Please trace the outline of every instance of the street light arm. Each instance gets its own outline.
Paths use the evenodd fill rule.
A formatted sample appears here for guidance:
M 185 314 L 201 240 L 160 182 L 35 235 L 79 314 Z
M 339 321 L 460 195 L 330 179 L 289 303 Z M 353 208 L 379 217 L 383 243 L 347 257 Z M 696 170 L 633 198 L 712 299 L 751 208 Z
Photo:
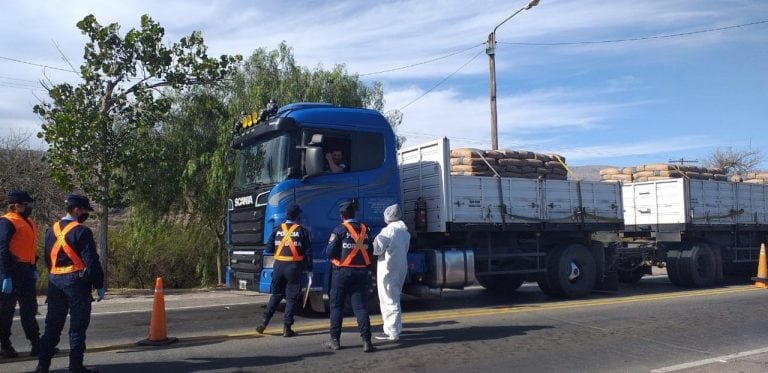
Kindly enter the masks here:
M 515 16 L 522 11 L 530 8 L 525 7 L 518 10 L 514 13 L 508 17 L 500 23 L 493 29 L 492 34 L 496 35 L 495 34 L 495 33 L 499 27 Z
M 540 0 L 531 0 L 526 6 L 518 10 L 500 23 L 494 28 L 492 33 L 495 34 L 496 30 L 502 25 L 522 11 L 524 10 L 528 10 L 535 6 L 539 4 Z

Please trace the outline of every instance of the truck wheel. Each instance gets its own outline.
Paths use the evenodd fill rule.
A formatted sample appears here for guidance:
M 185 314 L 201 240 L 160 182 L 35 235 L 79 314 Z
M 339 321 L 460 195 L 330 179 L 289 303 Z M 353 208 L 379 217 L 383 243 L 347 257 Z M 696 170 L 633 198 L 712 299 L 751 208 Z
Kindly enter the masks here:
M 516 290 L 521 287 L 525 279 L 525 275 L 507 274 L 503 274 L 501 275 L 482 275 L 476 276 L 478 283 L 486 289 L 491 291 L 506 292 L 511 292 Z
M 690 250 L 682 251 L 680 255 L 680 260 L 678 264 L 682 276 L 686 279 L 689 286 L 696 287 L 709 287 L 715 285 L 718 275 L 717 260 L 714 250 L 706 243 L 696 243 L 691 246 Z
M 683 287 L 688 286 L 687 281 L 683 279 L 679 266 L 680 250 L 668 250 L 666 256 L 666 265 L 668 277 L 672 283 L 676 286 Z
M 596 263 L 588 248 L 580 244 L 571 244 L 564 248 L 558 249 L 551 253 L 552 257 L 548 259 L 547 278 L 547 282 L 551 289 L 555 293 L 561 293 L 563 297 L 572 298 L 579 298 L 588 295 L 594 287 L 596 278 Z
M 633 284 L 639 282 L 645 273 L 645 266 L 640 266 L 630 270 L 625 270 L 619 269 L 618 272 L 619 282 L 624 283 Z

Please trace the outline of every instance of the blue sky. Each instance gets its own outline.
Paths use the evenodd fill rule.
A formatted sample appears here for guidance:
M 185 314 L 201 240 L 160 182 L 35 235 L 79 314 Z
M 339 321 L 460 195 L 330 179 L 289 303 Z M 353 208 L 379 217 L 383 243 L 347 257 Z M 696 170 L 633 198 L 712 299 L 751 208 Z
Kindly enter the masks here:
M 497 30 L 498 147 L 562 153 L 571 165 L 595 164 L 625 166 L 683 158 L 702 161 L 716 148 L 763 150 L 764 161 L 759 167 L 768 169 L 768 30 L 768 0 L 746 0 L 542 0 L 538 6 L 520 13 Z M 527 1 L 404 0 L 400 1 L 123 1 L 1 1 L 0 24 L 4 37 L 0 41 L 0 135 L 38 132 L 40 122 L 32 112 L 32 105 L 48 97 L 37 81 L 77 82 L 77 75 L 50 68 L 68 69 L 62 55 L 79 67 L 85 38 L 74 25 L 87 14 L 94 14 L 102 25 L 117 21 L 125 32 L 138 25 L 141 14 L 147 13 L 164 26 L 168 43 L 200 29 L 212 54 L 249 54 L 258 47 L 275 48 L 283 39 L 293 48 L 297 62 L 309 67 L 345 64 L 349 73 L 358 73 L 367 81 L 382 81 L 388 109 L 402 109 L 404 120 L 400 130 L 410 146 L 447 135 L 454 145 L 490 149 L 489 68 L 484 44 L 491 29 L 524 5 Z M 32 135 L 31 146 L 45 147 Z

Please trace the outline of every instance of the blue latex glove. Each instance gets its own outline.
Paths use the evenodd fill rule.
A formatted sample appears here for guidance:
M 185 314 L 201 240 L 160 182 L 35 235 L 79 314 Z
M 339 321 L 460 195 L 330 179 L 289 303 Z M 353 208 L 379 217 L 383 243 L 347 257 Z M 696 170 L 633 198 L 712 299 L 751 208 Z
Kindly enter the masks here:
M 2 288 L 2 293 L 8 294 L 12 293 L 13 289 L 13 285 L 12 280 L 11 278 L 5 278 L 3 279 Z
M 104 299 L 105 293 L 105 289 L 103 288 L 99 288 L 98 290 L 97 288 L 97 293 L 98 297 L 97 298 L 97 302 L 98 302 Z

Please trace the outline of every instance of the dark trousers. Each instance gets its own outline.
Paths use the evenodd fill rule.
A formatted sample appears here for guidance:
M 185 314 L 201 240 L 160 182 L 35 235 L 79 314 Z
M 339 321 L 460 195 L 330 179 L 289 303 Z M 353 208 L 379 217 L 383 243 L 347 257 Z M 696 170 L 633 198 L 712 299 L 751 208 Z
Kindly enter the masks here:
M 91 283 L 77 272 L 63 275 L 49 275 L 48 292 L 48 310 L 45 322 L 45 331 L 40 343 L 39 364 L 48 367 L 55 348 L 60 341 L 60 337 L 68 312 L 70 316 L 69 342 L 70 346 L 69 367 L 81 367 L 83 363 L 83 357 L 86 346 L 86 332 L 90 322 L 91 308 Z
M 367 306 L 369 290 L 371 285 L 371 277 L 368 270 L 355 268 L 343 267 L 342 268 L 333 270 L 330 294 L 330 333 L 331 339 L 337 340 L 340 338 L 343 318 L 343 310 L 346 297 L 349 296 L 354 314 L 356 317 L 360 335 L 364 340 L 371 340 L 370 321 Z
M 296 306 L 301 288 L 301 281 L 302 266 L 301 262 L 289 262 L 275 261 L 272 277 L 271 290 L 272 294 L 262 317 L 264 325 L 268 324 L 274 314 L 279 303 L 285 298 L 286 302 L 284 317 L 284 325 L 291 326 L 294 322 L 294 317 Z
M 16 264 L 12 270 L 7 273 L 13 281 L 13 291 L 9 294 L 0 293 L 0 342 L 4 346 L 10 346 L 11 328 L 17 302 L 19 305 L 21 323 L 27 339 L 34 343 L 38 343 L 40 330 L 39 326 L 35 318 L 38 311 L 36 295 L 36 284 L 34 280 L 33 271 L 34 267 L 29 264 Z

